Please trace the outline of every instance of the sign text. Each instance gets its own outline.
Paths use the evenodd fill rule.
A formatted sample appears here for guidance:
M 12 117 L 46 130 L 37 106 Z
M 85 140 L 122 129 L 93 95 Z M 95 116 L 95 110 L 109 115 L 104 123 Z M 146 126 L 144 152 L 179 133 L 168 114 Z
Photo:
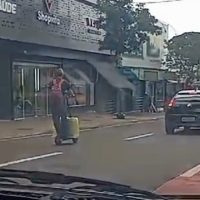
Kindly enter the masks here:
M 48 24 L 49 26 L 49 24 L 60 25 L 60 19 L 57 17 L 53 15 L 46 14 L 42 11 L 38 11 L 37 14 L 37 19 L 40 21 L 42 21 Z
M 5 0 L 0 0 L 0 12 L 3 12 L 12 14 L 16 14 L 17 5 L 13 3 L 8 2 Z

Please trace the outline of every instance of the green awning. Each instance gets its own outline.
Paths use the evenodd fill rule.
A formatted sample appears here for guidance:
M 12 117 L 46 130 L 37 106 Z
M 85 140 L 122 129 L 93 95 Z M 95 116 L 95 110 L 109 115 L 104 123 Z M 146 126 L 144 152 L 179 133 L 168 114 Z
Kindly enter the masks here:
M 121 67 L 123 68 L 119 68 L 119 71 L 125 76 L 126 76 L 127 79 L 132 81 L 139 80 L 139 78 L 136 74 L 132 68 L 128 67 Z

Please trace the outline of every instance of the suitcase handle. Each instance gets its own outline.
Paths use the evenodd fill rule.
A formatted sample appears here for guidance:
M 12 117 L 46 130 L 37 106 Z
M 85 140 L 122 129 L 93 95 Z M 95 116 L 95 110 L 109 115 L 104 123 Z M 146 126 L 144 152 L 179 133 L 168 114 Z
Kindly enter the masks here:
M 71 111 L 70 108 L 68 101 L 68 98 L 66 94 L 64 97 L 64 98 L 65 112 L 66 116 L 71 117 L 72 117 Z M 69 116 L 68 115 L 69 113 Z

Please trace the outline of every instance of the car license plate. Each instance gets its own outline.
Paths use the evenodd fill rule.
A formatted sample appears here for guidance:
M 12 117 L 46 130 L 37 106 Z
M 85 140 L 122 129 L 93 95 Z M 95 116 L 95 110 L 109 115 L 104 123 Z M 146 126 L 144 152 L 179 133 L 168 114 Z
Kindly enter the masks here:
M 195 117 L 182 117 L 182 122 L 194 122 L 195 121 Z

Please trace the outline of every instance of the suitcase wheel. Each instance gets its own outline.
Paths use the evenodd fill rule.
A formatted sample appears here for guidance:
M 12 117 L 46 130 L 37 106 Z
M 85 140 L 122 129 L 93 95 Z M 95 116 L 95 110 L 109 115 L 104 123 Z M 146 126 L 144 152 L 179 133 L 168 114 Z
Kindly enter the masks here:
M 57 145 L 61 145 L 62 143 L 62 141 L 60 137 L 56 136 L 55 139 L 55 144 Z
M 73 138 L 72 140 L 75 145 L 78 141 L 78 138 Z

